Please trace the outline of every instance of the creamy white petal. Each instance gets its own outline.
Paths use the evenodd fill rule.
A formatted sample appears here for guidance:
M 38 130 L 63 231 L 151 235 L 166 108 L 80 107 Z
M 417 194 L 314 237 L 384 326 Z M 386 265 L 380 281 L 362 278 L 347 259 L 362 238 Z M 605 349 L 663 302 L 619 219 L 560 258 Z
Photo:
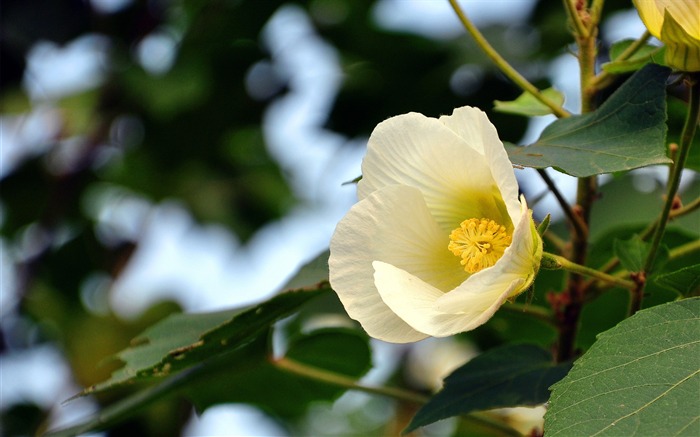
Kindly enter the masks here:
M 438 303 L 444 295 L 441 291 L 411 274 L 390 264 L 376 261 L 373 264 L 375 272 L 374 276 L 375 284 L 384 302 L 397 314 L 415 329 L 435 337 L 443 337 L 474 329 L 489 320 L 495 312 L 505 301 L 514 289 L 518 288 L 524 280 L 516 277 L 508 287 L 493 287 L 463 296 L 461 308 L 441 308 Z
M 437 224 L 431 215 L 419 190 L 411 187 L 393 185 L 377 191 L 355 205 L 338 225 L 331 242 L 330 271 L 330 282 L 350 316 L 360 322 L 365 330 L 373 337 L 392 342 L 409 342 L 424 338 L 424 334 L 416 332 L 384 304 L 374 284 L 372 262 L 376 260 L 390 263 L 444 290 L 448 290 L 463 282 L 467 275 L 460 266 L 459 259 L 447 250 L 449 238 Z
M 514 174 L 512 164 L 494 126 L 483 111 L 477 108 L 468 107 L 455 108 L 451 116 L 440 116 L 440 121 L 453 131 L 467 144 L 485 156 L 486 162 L 503 198 L 512 221 L 515 224 L 519 215 L 520 207 L 518 200 L 518 184 Z
M 415 112 L 390 118 L 379 124 L 370 137 L 367 154 L 362 165 L 363 178 L 358 185 L 358 195 L 361 200 L 371 193 L 388 185 L 397 184 L 415 187 L 421 191 L 433 216 L 444 231 L 448 232 L 457 227 L 466 218 L 491 218 L 511 229 L 513 224 L 497 183 L 492 175 L 486 157 L 466 142 L 438 119 L 426 117 Z

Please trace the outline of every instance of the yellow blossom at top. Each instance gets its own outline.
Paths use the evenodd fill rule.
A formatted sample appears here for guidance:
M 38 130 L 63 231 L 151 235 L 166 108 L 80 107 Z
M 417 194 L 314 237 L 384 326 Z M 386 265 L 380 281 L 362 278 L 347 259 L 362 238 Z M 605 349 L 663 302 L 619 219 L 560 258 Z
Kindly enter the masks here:
M 542 258 L 542 242 L 524 198 L 518 198 L 518 187 L 512 165 L 494 127 L 483 112 L 475 108 L 463 107 L 454 110 L 453 114 L 436 119 L 413 113 L 393 117 L 379 124 L 370 137 L 358 189 L 359 200 L 339 223 L 331 242 L 330 281 L 349 315 L 360 323 L 369 335 L 382 340 L 399 343 L 416 341 L 428 337 L 444 337 L 476 328 L 486 322 L 504 302 L 523 292 L 532 284 Z
M 665 60 L 668 65 L 678 70 L 690 72 L 700 71 L 700 0 L 633 0 L 640 16 L 645 25 L 651 34 L 663 42 L 666 46 Z

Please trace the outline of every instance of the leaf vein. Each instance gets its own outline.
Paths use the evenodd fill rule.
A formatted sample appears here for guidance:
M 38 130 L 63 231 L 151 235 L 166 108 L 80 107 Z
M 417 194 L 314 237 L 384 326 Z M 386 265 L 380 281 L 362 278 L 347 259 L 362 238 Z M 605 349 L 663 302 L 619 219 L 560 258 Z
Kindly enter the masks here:
M 614 421 L 596 433 L 590 436 L 593 437 L 605 431 L 619 422 L 638 413 L 646 408 L 647 408 L 667 394 L 667 393 L 694 376 L 700 374 L 700 369 L 682 379 L 665 391 L 641 407 L 634 411 Z

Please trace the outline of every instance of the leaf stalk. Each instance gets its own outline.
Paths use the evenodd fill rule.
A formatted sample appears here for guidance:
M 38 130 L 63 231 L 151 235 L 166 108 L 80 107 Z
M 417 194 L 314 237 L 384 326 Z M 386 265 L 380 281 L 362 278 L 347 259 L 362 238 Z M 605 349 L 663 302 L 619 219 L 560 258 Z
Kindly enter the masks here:
M 684 168 L 700 117 L 700 77 L 688 75 L 687 79 L 690 86 L 690 92 L 689 105 L 687 115 L 681 135 L 678 153 L 672 169 L 668 184 L 668 189 L 665 202 L 652 239 L 650 251 L 645 262 L 643 271 L 647 272 L 652 269 L 654 262 L 670 216 L 675 197 L 679 187 L 682 172 Z
M 588 227 L 578 214 L 573 210 L 571 206 L 566 200 L 552 179 L 550 178 L 545 169 L 536 169 L 538 173 L 541 177 L 560 205 L 563 211 L 577 235 L 581 238 L 586 238 L 588 234 Z
M 366 393 L 385 396 L 394 399 L 419 405 L 422 405 L 428 402 L 429 397 L 419 393 L 394 387 L 384 387 L 370 386 L 359 383 L 352 379 L 336 373 L 314 367 L 284 357 L 270 361 L 273 365 L 282 370 L 304 377 L 351 390 L 361 391 Z M 512 428 L 504 423 L 491 417 L 488 413 L 475 412 L 463 416 L 464 417 L 496 431 L 505 436 L 518 436 L 520 434 Z
M 575 263 L 561 256 L 546 252 L 543 252 L 543 268 L 560 268 L 579 275 L 587 276 L 615 285 L 628 289 L 632 289 L 636 286 L 633 281 L 611 275 L 589 267 Z

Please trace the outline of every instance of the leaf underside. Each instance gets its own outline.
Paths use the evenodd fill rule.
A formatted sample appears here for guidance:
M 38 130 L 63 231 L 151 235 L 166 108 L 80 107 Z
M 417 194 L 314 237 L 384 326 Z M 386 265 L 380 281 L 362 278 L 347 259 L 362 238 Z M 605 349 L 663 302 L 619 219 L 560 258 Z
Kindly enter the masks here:
M 85 389 L 80 395 L 91 394 L 129 383 L 165 377 L 241 347 L 254 339 L 262 332 L 268 329 L 272 323 L 292 313 L 309 300 L 323 293 L 329 293 L 330 289 L 324 279 L 328 277 L 327 263 L 328 252 L 321 255 L 302 268 L 299 272 L 285 287 L 286 291 L 260 304 L 247 308 L 196 314 L 175 314 L 150 327 L 139 336 L 133 340 L 130 347 L 118 353 L 115 358 L 124 362 L 124 366 L 114 372 L 108 380 Z M 303 289 L 302 284 L 316 284 Z
M 504 346 L 481 354 L 456 370 L 444 380 L 444 389 L 436 394 L 417 413 L 404 431 L 406 433 L 445 418 L 480 410 L 528 405 L 533 406 L 546 402 L 549 397 L 549 387 L 565 376 L 570 367 L 568 363 L 555 365 L 549 352 L 537 346 L 526 344 Z
M 596 110 L 590 113 L 557 120 L 548 126 L 533 145 L 522 147 L 506 144 L 506 149 L 513 164 L 526 167 L 540 168 L 551 167 L 573 176 L 583 177 L 629 170 L 650 165 L 671 163 L 665 151 L 666 127 L 666 112 L 665 85 L 671 69 L 650 63 L 636 73 Z

